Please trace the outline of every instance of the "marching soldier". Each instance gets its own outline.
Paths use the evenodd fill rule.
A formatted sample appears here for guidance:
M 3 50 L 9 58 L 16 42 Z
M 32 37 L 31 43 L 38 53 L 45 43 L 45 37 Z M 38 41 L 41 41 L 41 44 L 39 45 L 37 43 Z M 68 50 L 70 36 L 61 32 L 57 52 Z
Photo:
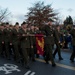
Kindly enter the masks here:
M 52 22 L 50 21 L 49 20 L 48 25 L 45 25 L 44 30 L 46 36 L 45 39 L 45 60 L 47 64 L 49 60 L 50 57 L 51 62 L 53 67 L 57 66 L 56 65 L 54 61 L 52 53 L 52 49 L 54 44 L 54 32 L 52 28 Z
M 5 47 L 6 56 L 8 60 L 10 59 L 9 46 L 10 33 L 9 28 L 9 23 L 8 22 L 5 24 L 4 35 Z
M 16 23 L 13 30 L 12 31 L 12 42 L 13 46 L 14 50 L 13 48 L 14 52 L 14 59 L 17 61 L 15 62 L 20 62 L 20 58 L 19 47 L 19 43 L 20 39 L 18 38 L 20 38 L 19 29 L 19 23 L 17 21 Z
M 0 56 L 3 56 L 3 52 L 4 50 L 3 51 L 4 41 L 4 31 L 3 33 L 4 27 L 2 23 L 0 26 Z
M 63 60 L 62 56 L 61 58 L 61 54 L 60 43 L 61 43 L 60 40 L 60 35 L 61 35 L 60 31 L 60 27 L 58 25 L 54 32 L 55 38 L 56 49 L 55 50 L 53 54 L 54 59 L 56 54 L 58 51 L 59 60 Z
M 23 23 L 20 30 L 21 40 L 20 38 L 21 44 L 21 48 L 24 60 L 25 68 L 27 69 L 31 68 L 29 66 L 29 52 L 30 50 L 28 49 L 33 48 L 33 44 L 30 44 L 33 42 L 30 42 L 29 37 L 29 32 L 27 30 L 27 25 L 24 21 Z
M 71 30 L 70 34 L 72 35 L 72 39 L 73 51 L 70 57 L 70 59 L 73 63 L 74 62 L 75 54 L 75 27 Z
M 14 53 L 13 52 L 13 47 L 12 40 L 13 40 L 12 36 L 13 26 L 11 24 L 9 27 L 10 35 L 10 37 L 9 42 L 10 40 L 9 44 L 10 54 Z
M 30 49 L 31 55 L 32 62 L 33 61 L 35 61 L 35 54 L 36 46 L 35 42 L 36 44 L 35 33 L 35 29 L 33 25 L 30 27 L 30 35 L 31 33 L 30 40 L 34 41 L 33 42 L 33 48 Z

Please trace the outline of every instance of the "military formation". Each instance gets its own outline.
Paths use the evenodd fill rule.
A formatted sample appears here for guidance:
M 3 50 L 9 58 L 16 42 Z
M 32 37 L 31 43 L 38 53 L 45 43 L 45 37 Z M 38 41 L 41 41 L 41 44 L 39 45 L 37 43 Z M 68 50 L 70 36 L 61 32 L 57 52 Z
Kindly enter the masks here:
M 52 23 L 50 20 L 47 25 L 45 25 L 41 28 L 35 25 L 32 25 L 30 26 L 25 22 L 24 21 L 21 25 L 21 27 L 17 21 L 13 27 L 13 25 L 9 25 L 9 23 L 7 22 L 3 24 L 0 25 L 0 56 L 3 57 L 4 57 L 9 60 L 11 59 L 11 55 L 12 57 L 17 63 L 21 62 L 24 66 L 24 67 L 28 69 L 30 68 L 29 66 L 29 62 L 30 60 L 34 62 L 35 62 L 35 58 L 37 57 L 38 59 L 39 55 L 37 53 L 36 45 L 36 41 L 35 34 L 37 34 L 42 33 L 44 38 L 44 56 L 43 54 L 44 59 L 48 65 L 49 61 L 51 61 L 52 65 L 52 67 L 55 67 L 56 65 L 54 60 L 56 53 L 58 53 L 59 59 L 59 60 L 63 60 L 62 56 L 61 55 L 61 49 L 63 45 L 61 44 L 64 43 L 63 33 L 60 31 L 60 27 L 58 26 L 55 28 L 52 27 Z M 73 52 L 70 59 L 72 61 L 74 61 L 75 53 L 75 44 L 74 42 L 73 46 L 74 44 L 73 49 L 74 47 Z M 73 37 L 73 42 L 75 39 L 75 33 L 73 33 L 75 30 L 74 28 L 74 30 L 69 33 L 71 33 Z M 54 44 L 56 44 L 57 47 L 56 48 L 54 52 L 53 51 Z M 60 41 L 60 37 L 62 37 L 62 41 Z

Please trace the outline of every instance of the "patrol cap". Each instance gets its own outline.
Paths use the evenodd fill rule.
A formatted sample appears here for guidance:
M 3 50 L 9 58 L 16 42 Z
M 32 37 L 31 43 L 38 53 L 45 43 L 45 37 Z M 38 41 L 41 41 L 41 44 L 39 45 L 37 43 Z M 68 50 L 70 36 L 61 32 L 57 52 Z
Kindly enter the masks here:
M 16 21 L 15 26 L 20 24 L 17 22 Z
M 6 21 L 5 25 L 9 25 L 8 21 L 7 23 Z
M 20 25 L 22 26 L 28 23 L 24 22 Z

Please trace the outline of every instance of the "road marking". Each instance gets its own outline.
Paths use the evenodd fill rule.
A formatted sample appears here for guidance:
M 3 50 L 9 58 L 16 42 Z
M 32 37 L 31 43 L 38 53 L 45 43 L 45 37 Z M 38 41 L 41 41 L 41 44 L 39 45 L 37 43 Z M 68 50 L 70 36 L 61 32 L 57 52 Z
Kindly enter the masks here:
M 35 72 L 31 72 L 30 70 L 28 71 L 23 75 L 36 75 L 35 74 Z M 31 73 L 32 74 L 30 74 L 30 73 Z
M 27 75 L 30 74 L 31 71 L 30 70 L 28 71 L 23 75 Z
M 29 75 L 35 75 L 35 72 L 33 72 Z
M 75 67 L 70 66 L 62 64 L 56 63 L 57 66 L 68 69 L 73 70 L 75 70 Z M 45 61 L 41 59 L 36 59 L 38 61 L 46 63 L 45 62 Z M 51 64 L 51 62 L 48 63 Z
M 19 70 L 17 65 L 11 64 L 5 64 L 2 66 L 0 66 L 0 71 L 4 71 L 6 73 L 4 74 L 9 74 L 13 72 L 14 71 L 20 72 L 22 70 Z

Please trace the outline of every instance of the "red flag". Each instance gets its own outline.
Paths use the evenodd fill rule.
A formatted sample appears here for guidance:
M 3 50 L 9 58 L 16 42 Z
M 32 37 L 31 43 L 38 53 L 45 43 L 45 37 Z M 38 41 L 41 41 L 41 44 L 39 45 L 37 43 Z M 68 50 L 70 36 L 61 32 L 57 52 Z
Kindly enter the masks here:
M 36 42 L 37 54 L 42 55 L 44 54 L 44 39 L 43 34 L 36 34 Z

